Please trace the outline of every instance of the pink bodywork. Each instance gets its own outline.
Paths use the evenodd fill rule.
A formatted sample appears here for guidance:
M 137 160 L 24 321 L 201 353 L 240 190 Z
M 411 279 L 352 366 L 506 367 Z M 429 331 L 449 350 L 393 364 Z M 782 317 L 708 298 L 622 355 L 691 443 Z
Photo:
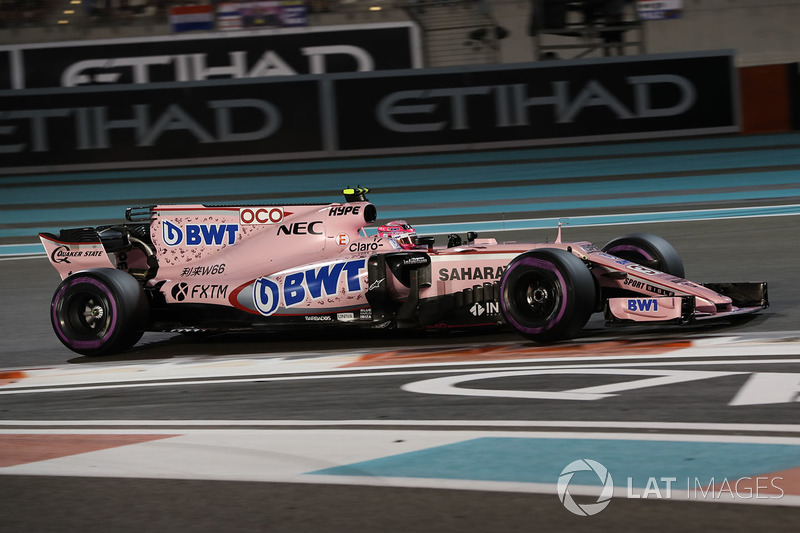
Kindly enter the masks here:
M 431 256 L 433 285 L 420 293 L 422 298 L 455 292 L 486 282 L 499 281 L 506 266 L 513 258 L 526 251 L 541 248 L 557 248 L 569 251 L 574 255 L 595 265 L 592 272 L 600 287 L 633 290 L 655 298 L 689 296 L 695 296 L 695 307 L 698 314 L 716 314 L 731 310 L 731 299 L 690 281 L 648 268 L 603 252 L 589 242 L 521 243 L 496 244 L 494 239 L 479 239 L 470 245 L 435 251 Z M 638 321 L 668 320 L 680 317 L 680 303 L 671 305 L 677 308 L 677 317 L 674 311 L 666 313 L 670 303 L 662 301 L 664 317 L 658 318 L 659 313 L 628 310 L 627 298 L 622 298 L 613 308 L 616 318 Z M 453 274 L 460 274 L 458 280 L 453 281 Z
M 365 297 L 367 286 L 366 258 L 371 254 L 398 250 L 389 239 L 369 237 L 362 231 L 367 202 L 321 205 L 211 207 L 197 206 L 158 206 L 153 209 L 150 231 L 159 261 L 158 281 L 167 280 L 161 289 L 168 303 L 212 303 L 229 305 L 254 314 L 313 315 L 316 310 L 339 308 L 352 311 L 368 306 Z M 287 276 L 295 280 L 300 273 L 304 279 L 293 294 L 300 301 L 278 302 L 275 308 L 265 312 L 265 302 L 259 302 L 255 292 L 257 280 L 266 279 L 283 288 Z M 309 288 L 305 273 L 310 270 L 313 281 L 324 278 L 327 283 L 319 282 L 319 292 Z M 338 265 L 363 260 L 363 267 L 351 266 L 346 270 Z M 190 286 L 185 294 L 173 288 L 183 282 Z M 301 288 L 304 297 L 299 299 Z
M 337 311 L 337 321 L 355 320 L 359 315 L 370 316 L 366 295 L 369 288 L 367 261 L 372 255 L 403 251 L 391 238 L 366 235 L 365 211 L 375 208 L 368 201 L 312 205 L 236 206 L 173 205 L 150 208 L 150 241 L 123 254 L 106 252 L 100 242 L 80 243 L 59 242 L 46 233 L 39 236 L 62 280 L 75 271 L 91 268 L 115 268 L 146 273 L 150 254 L 157 259 L 158 269 L 155 276 L 143 276 L 144 285 L 162 292 L 167 304 L 217 304 L 264 316 L 314 316 Z M 592 272 L 599 287 L 633 290 L 643 298 L 610 298 L 609 307 L 616 318 L 638 321 L 667 320 L 680 317 L 681 297 L 694 296 L 697 315 L 737 312 L 728 298 L 702 286 L 604 253 L 589 242 L 563 243 L 559 239 L 554 243 L 498 243 L 493 239 L 478 239 L 458 247 L 418 247 L 430 257 L 430 280 L 421 286 L 420 299 L 432 298 L 498 282 L 510 261 L 520 254 L 536 248 L 561 248 L 592 264 Z M 397 300 L 406 299 L 410 290 L 387 272 L 385 280 L 390 294 Z

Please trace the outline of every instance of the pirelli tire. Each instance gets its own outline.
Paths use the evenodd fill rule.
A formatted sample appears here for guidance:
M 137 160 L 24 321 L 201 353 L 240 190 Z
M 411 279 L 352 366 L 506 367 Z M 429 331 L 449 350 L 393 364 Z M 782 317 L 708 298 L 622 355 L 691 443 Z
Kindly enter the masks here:
M 634 233 L 615 238 L 604 246 L 602 250 L 607 253 L 680 278 L 685 278 L 685 271 L 683 262 L 680 256 L 673 246 L 666 240 L 656 235 L 644 233 Z
M 103 268 L 77 272 L 63 280 L 56 290 L 51 303 L 51 323 L 58 338 L 70 350 L 86 356 L 101 356 L 122 352 L 132 347 L 141 337 L 148 320 L 148 303 L 142 287 L 130 274 L 110 268 Z
M 592 275 L 587 267 L 579 258 L 564 250 L 547 248 L 528 251 L 511 261 L 501 280 L 501 312 L 505 320 L 522 335 L 537 342 L 549 342 L 576 337 L 596 308 L 597 289 Z

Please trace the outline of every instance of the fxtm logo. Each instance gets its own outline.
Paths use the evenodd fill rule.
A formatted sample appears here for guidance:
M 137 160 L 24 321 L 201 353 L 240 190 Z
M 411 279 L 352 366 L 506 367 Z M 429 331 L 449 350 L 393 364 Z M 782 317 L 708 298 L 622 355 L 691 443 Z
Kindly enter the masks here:
M 365 267 L 366 261 L 362 259 L 354 261 L 335 263 L 316 268 L 289 274 L 285 276 L 282 282 L 278 282 L 268 277 L 261 277 L 254 282 L 253 297 L 255 309 L 262 315 L 269 316 L 275 313 L 283 301 L 283 307 L 287 308 L 299 305 L 305 301 L 307 296 L 313 299 L 337 295 L 340 280 L 344 275 L 346 292 L 351 293 L 361 291 L 360 273 Z
M 173 286 L 171 290 L 172 297 L 177 301 L 184 301 L 191 295 L 191 299 L 224 299 L 227 295 L 228 285 L 211 284 L 207 285 L 201 284 L 194 285 L 190 287 L 187 283 L 182 282 Z
M 189 288 L 189 284 L 181 282 L 172 287 L 171 294 L 173 299 L 177 301 L 184 301 L 188 294 Z
M 163 242 L 168 246 L 177 246 L 185 243 L 188 246 L 211 245 L 220 246 L 224 244 L 234 244 L 239 227 L 239 224 L 186 224 L 183 230 L 177 225 L 166 219 L 162 221 L 162 234 Z

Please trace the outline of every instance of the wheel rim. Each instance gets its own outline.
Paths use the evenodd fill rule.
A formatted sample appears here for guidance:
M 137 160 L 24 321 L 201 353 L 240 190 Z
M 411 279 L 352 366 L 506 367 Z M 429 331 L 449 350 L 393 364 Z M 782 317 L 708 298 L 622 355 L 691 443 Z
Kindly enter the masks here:
M 519 287 L 525 287 L 525 291 L 518 291 L 515 296 L 515 305 L 521 316 L 533 323 L 547 322 L 561 306 L 561 287 L 556 280 L 540 272 L 528 272 L 519 281 Z
M 112 321 L 112 305 L 108 298 L 98 290 L 90 286 L 83 289 L 76 291 L 64 300 L 62 306 L 62 327 L 76 340 L 91 340 L 104 338 L 107 334 Z

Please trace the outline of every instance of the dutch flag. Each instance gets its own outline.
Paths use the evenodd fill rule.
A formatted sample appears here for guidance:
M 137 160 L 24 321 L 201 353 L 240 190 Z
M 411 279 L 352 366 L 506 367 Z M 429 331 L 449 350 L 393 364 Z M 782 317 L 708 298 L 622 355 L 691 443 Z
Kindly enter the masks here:
M 188 6 L 176 6 L 171 8 L 169 18 L 170 23 L 174 32 L 178 32 L 200 30 L 214 30 L 214 17 L 211 5 L 190 5 Z

